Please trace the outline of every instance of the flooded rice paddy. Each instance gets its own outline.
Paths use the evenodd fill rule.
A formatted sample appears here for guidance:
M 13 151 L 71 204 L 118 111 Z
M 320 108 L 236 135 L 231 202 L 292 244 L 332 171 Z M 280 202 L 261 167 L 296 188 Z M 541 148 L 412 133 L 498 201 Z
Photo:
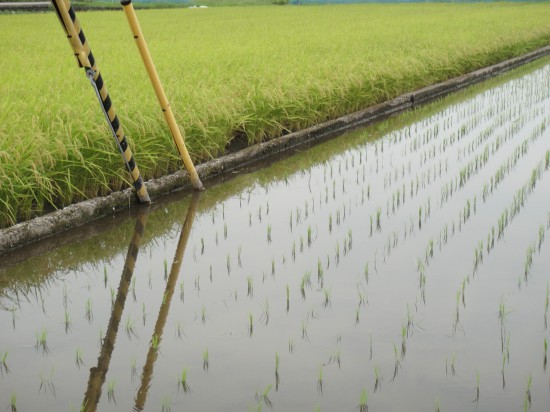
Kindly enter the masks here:
M 549 61 L 435 104 L 317 146 L 212 187 L 202 195 L 176 195 L 149 207 L 107 218 L 70 234 L 4 258 L 0 272 L 0 408 L 21 411 L 107 410 L 274 411 L 387 411 L 546 410 L 550 402 L 550 374 L 547 363 L 550 262 L 550 67 Z

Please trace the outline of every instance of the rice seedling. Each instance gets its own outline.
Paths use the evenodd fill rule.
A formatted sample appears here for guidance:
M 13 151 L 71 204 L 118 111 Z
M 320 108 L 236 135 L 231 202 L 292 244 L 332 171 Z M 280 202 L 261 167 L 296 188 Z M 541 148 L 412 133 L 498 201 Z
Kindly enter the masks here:
M 270 224 L 268 224 L 267 229 L 267 242 L 270 243 L 272 242 L 272 238 L 271 235 L 272 229 Z
M 530 374 L 527 381 L 527 385 L 524 397 L 524 412 L 526 412 L 530 410 L 532 401 L 531 394 L 532 375 Z
M 275 356 L 275 375 L 276 391 L 278 391 L 280 380 L 279 372 L 279 368 L 280 360 L 279 355 L 276 351 Z
M 9 406 L 10 412 L 17 412 L 17 398 L 16 393 L 11 393 L 10 398 L 10 404 Z
M 226 262 L 227 274 L 230 275 L 231 271 L 231 261 L 230 256 L 228 253 L 226 257 Z
M 323 392 L 323 366 L 322 364 L 319 368 L 319 370 L 317 382 L 317 389 L 318 391 L 322 396 Z
M 242 268 L 242 245 L 239 245 L 238 248 L 238 267 L 241 268 Z
M 323 304 L 324 307 L 331 306 L 331 291 L 327 289 L 323 289 L 323 293 L 324 297 Z
M 248 327 L 249 337 L 252 337 L 253 333 L 253 316 L 251 312 L 250 312 L 248 316 Z
M 142 319 L 144 327 L 146 323 L 147 312 L 146 314 L 146 306 L 144 301 L 142 304 Z
M 224 223 L 224 240 L 227 240 L 228 232 L 228 228 L 226 223 Z
M 209 366 L 209 351 L 207 347 L 203 353 L 203 370 L 206 372 L 208 372 Z
M 441 407 L 439 398 L 437 398 L 435 402 L 435 412 L 439 412 L 441 411 Z
M 309 342 L 309 338 L 307 330 L 307 323 L 306 321 L 302 321 L 301 330 L 302 328 L 302 339 L 305 341 Z
M 201 321 L 204 326 L 206 322 L 206 312 L 204 304 L 201 309 Z
M 478 403 L 479 402 L 480 394 L 480 380 L 479 371 L 476 371 L 476 396 L 474 400 L 472 402 Z
M 253 279 L 250 275 L 247 279 L 247 296 L 251 298 L 253 297 Z
M 288 344 L 288 349 L 290 354 L 292 354 L 294 350 L 294 344 L 292 339 L 290 337 Z
M 381 231 L 381 210 L 379 206 L 376 211 L 376 227 L 377 231 Z
M 35 334 L 36 339 L 35 348 L 40 351 L 45 355 L 49 353 L 49 349 L 47 344 L 47 340 L 48 332 L 46 328 L 42 328 L 42 329 L 39 333 L 38 330 Z
M 171 400 L 168 394 L 162 397 L 161 411 L 164 412 L 171 412 Z
M 256 394 L 256 400 L 259 404 L 260 407 L 262 403 L 263 404 L 264 404 L 270 408 L 272 407 L 272 403 L 270 399 L 269 398 L 269 394 L 272 388 L 272 386 L 270 383 L 264 390 L 261 394 L 257 393 Z
M 42 371 L 39 374 L 40 384 L 39 389 L 39 393 L 42 393 L 43 390 L 45 394 L 49 392 L 55 397 L 56 393 L 56 387 L 53 382 L 53 379 L 55 371 L 55 367 L 52 367 L 52 368 L 49 375 L 45 376 Z
M 108 278 L 108 274 L 106 266 L 104 266 L 104 272 L 103 270 L 104 278 L 103 276 L 104 284 L 105 289 L 107 286 Z
M 286 288 L 286 311 L 288 314 L 290 307 L 290 299 L 289 286 L 287 283 L 285 290 Z
M 381 386 L 381 377 L 379 364 L 374 367 L 374 376 L 375 380 L 374 389 L 374 394 Z
M 368 394 L 366 389 L 363 389 L 361 392 L 359 403 L 359 408 L 360 412 L 368 412 Z
M 137 376 L 137 356 L 135 355 L 134 354 L 131 358 L 131 381 L 133 382 L 134 380 Z
M 83 352 L 81 348 L 79 347 L 77 347 L 75 351 L 75 362 L 78 368 L 83 365 Z
M 160 339 L 158 335 L 157 334 L 153 334 L 150 345 L 153 350 L 158 351 L 160 343 Z
M 184 368 L 179 379 L 178 380 L 178 392 L 180 389 L 185 393 L 189 392 L 190 388 L 188 384 L 187 377 L 188 370 L 185 368 Z
M 543 366 L 543 370 L 546 371 L 547 363 L 547 352 L 548 346 L 547 339 L 545 336 L 544 341 L 544 349 Z
M 114 379 L 112 379 L 108 381 L 107 386 L 108 401 L 113 403 L 116 404 L 115 389 L 116 384 L 116 380 Z

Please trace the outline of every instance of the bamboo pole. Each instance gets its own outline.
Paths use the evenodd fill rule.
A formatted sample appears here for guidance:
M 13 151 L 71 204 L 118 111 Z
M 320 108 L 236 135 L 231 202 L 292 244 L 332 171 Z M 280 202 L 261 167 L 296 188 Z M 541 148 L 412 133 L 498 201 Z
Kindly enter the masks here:
M 121 4 L 123 8 L 144 64 L 158 99 L 165 118 L 181 158 L 188 173 L 193 187 L 197 190 L 203 190 L 204 188 L 187 150 L 184 139 L 178 126 L 168 101 L 146 43 L 134 10 L 131 0 L 122 0 Z
M 78 20 L 69 0 L 52 0 L 52 3 L 68 39 L 78 63 L 79 67 L 83 67 L 100 103 L 101 108 L 104 114 L 118 149 L 131 176 L 133 184 L 139 199 L 143 203 L 150 203 L 150 198 L 121 125 L 113 106 L 105 84 L 85 36 Z

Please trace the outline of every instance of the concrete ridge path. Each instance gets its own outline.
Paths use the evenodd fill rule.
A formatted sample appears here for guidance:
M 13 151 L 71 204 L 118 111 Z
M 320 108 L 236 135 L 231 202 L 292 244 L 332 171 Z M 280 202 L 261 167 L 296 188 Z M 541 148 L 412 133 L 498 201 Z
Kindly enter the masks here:
M 345 116 L 312 127 L 261 143 L 201 164 L 195 167 L 203 183 L 217 176 L 225 175 L 260 161 L 289 151 L 303 145 L 323 141 L 359 127 L 362 127 L 417 106 L 423 105 L 442 97 L 541 58 L 550 54 L 550 45 L 521 56 L 433 85 L 400 96 L 391 100 Z M 20 247 L 82 225 L 139 203 L 132 187 L 106 196 L 83 201 L 34 219 L 0 230 L 0 256 Z M 146 182 L 147 189 L 152 199 L 156 199 L 165 194 L 178 190 L 193 190 L 186 171 L 182 170 L 172 174 Z

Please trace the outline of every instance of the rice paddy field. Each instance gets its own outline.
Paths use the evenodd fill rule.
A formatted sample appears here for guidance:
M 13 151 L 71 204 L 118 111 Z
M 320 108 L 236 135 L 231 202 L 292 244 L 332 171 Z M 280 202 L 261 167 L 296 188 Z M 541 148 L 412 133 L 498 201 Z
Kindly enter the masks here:
M 251 144 L 346 114 L 416 89 L 550 44 L 550 7 L 548 3 L 528 4 L 424 4 L 316 6 L 306 7 L 250 7 L 137 11 L 140 22 L 176 117 L 187 138 L 188 148 L 197 163 L 223 154 L 230 143 Z M 128 177 L 83 69 L 79 70 L 55 13 L 36 14 L 0 15 L 1 38 L 0 47 L 0 180 L 0 226 L 6 226 L 67 204 L 127 187 Z M 182 168 L 122 11 L 78 13 L 79 18 L 144 178 L 158 177 Z
M 550 138 L 550 62 L 549 58 L 431 105 L 327 142 L 213 186 L 201 195 L 176 194 L 148 207 L 117 215 L 3 258 L 0 276 L 0 407 L 13 411 L 133 410 L 316 411 L 469 411 L 545 411 L 550 403 L 550 372 L 548 368 L 548 314 L 550 297 Z

